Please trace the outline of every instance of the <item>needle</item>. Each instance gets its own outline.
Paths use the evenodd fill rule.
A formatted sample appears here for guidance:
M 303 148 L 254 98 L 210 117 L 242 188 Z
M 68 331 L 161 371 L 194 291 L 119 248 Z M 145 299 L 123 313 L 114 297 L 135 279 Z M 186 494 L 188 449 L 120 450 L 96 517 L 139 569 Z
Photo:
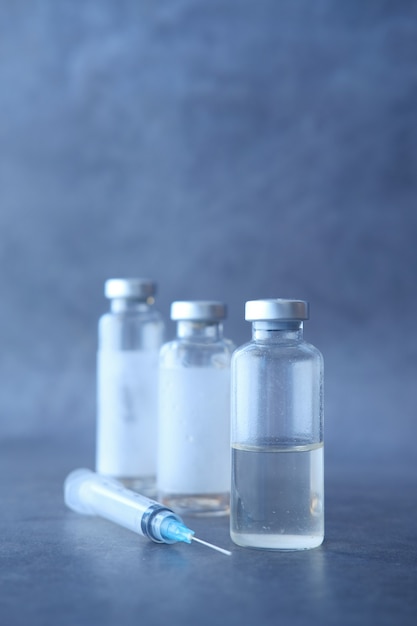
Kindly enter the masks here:
M 194 536 L 191 537 L 192 540 L 211 548 L 222 553 L 226 555 L 231 556 L 231 552 L 218 546 L 212 544 L 202 540 Z

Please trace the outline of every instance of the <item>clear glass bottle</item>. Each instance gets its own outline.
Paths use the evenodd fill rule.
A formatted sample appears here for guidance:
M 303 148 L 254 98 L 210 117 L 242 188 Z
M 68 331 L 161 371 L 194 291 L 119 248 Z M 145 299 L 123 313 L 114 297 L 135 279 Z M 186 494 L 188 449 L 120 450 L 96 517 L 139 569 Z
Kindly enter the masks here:
M 99 345 L 97 361 L 97 416 L 96 469 L 98 473 L 119 479 L 128 487 L 138 490 L 147 495 L 156 495 L 157 416 L 158 404 L 158 365 L 159 351 L 163 341 L 164 325 L 161 314 L 153 307 L 156 284 L 152 280 L 136 278 L 124 279 L 108 279 L 105 284 L 105 296 L 110 299 L 110 311 L 101 317 L 99 323 Z
M 281 550 L 298 550 L 319 547 L 324 537 L 323 434 L 323 361 L 321 352 L 303 340 L 303 320 L 308 319 L 308 302 L 295 300 L 273 299 L 246 302 L 245 319 L 253 322 L 253 340 L 236 350 L 232 359 L 232 426 L 231 538 L 236 544 L 247 547 Z
M 226 315 L 226 308 L 223 303 L 208 301 L 177 301 L 171 305 L 171 318 L 177 321 L 177 338 L 162 347 L 160 356 L 159 391 L 158 486 L 159 499 L 177 512 L 194 515 L 220 515 L 228 513 L 230 493 L 230 360 L 234 347 L 231 341 L 223 338 L 222 322 Z

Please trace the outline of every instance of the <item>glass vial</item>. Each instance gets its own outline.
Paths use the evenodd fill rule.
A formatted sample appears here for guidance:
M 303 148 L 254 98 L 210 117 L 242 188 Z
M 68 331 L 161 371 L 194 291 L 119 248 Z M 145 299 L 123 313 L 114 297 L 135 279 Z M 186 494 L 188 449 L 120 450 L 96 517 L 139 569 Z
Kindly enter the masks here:
M 220 515 L 228 513 L 230 494 L 230 360 L 234 347 L 232 342 L 223 338 L 222 322 L 226 315 L 226 308 L 223 303 L 208 301 L 177 301 L 171 305 L 171 318 L 177 321 L 177 338 L 162 347 L 160 357 L 159 390 L 158 489 L 160 501 L 180 513 L 195 515 Z
M 253 323 L 253 340 L 234 351 L 232 362 L 232 426 L 231 538 L 236 544 L 247 547 L 281 550 L 299 550 L 317 547 L 322 543 L 324 536 L 323 433 L 323 361 L 321 353 L 303 339 L 303 321 L 308 319 L 308 302 L 295 300 L 273 299 L 246 302 L 245 318 Z
M 96 469 L 98 473 L 116 478 L 132 489 L 138 490 L 147 495 L 154 495 L 156 491 L 158 357 L 163 340 L 164 326 L 161 315 L 153 306 L 156 284 L 152 280 L 136 278 L 107 280 L 105 284 L 105 296 L 110 299 L 110 311 L 101 317 L 99 323 L 99 345 L 97 361 L 97 420 Z

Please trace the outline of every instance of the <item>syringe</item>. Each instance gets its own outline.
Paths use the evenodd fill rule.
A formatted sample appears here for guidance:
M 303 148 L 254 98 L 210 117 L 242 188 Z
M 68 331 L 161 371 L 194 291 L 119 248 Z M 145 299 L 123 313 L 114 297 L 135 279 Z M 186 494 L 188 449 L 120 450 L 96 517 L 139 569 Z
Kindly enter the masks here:
M 157 543 L 165 543 L 170 544 L 178 542 L 190 543 L 195 541 L 227 555 L 231 555 L 230 551 L 204 541 L 194 536 L 194 532 L 185 526 L 181 518 L 171 510 L 157 502 L 142 495 L 127 489 L 118 481 L 98 474 L 86 469 L 76 469 L 67 476 L 64 485 L 64 496 L 66 505 L 73 510 L 82 514 L 100 516 L 148 538 Z

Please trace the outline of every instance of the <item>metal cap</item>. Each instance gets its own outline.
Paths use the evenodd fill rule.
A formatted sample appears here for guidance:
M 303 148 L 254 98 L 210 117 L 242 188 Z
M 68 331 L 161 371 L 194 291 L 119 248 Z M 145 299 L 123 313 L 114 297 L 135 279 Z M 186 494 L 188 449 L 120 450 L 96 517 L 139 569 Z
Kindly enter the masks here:
M 245 307 L 245 319 L 248 321 L 270 321 L 277 320 L 284 321 L 297 320 L 301 321 L 309 318 L 309 304 L 307 301 L 286 299 L 266 299 L 264 300 L 259 300 L 247 301 Z
M 120 298 L 144 300 L 152 296 L 156 293 L 156 284 L 152 279 L 136 278 L 116 278 L 106 280 L 104 292 L 106 297 L 111 299 L 116 298 Z
M 171 320 L 178 320 L 211 321 L 218 321 L 224 319 L 227 313 L 226 306 L 224 303 L 216 301 L 174 301 L 171 306 Z

